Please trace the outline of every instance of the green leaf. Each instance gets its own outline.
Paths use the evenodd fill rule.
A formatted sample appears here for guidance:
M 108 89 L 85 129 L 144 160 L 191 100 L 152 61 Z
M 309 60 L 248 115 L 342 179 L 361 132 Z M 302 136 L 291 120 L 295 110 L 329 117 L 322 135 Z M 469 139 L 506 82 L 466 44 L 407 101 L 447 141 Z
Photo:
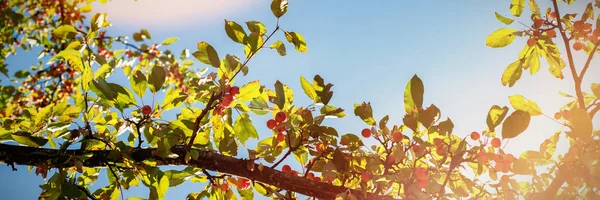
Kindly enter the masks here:
M 285 91 L 283 85 L 280 81 L 278 81 L 275 83 L 276 101 L 276 105 L 280 108 L 278 109 L 282 109 L 284 108 L 286 96 Z
M 516 61 L 512 63 L 505 69 L 505 70 L 502 75 L 501 81 L 503 86 L 505 86 L 508 84 L 509 87 L 512 87 L 520 78 L 522 74 L 522 68 L 520 64 L 520 61 Z
M 41 137 L 37 137 L 33 136 L 29 133 L 19 131 L 21 132 L 12 133 L 11 135 L 12 139 L 20 144 L 33 147 L 40 147 L 45 145 L 48 141 L 48 139 Z
M 278 18 L 282 16 L 287 12 L 288 8 L 288 1 L 286 0 L 273 0 L 270 6 L 272 13 Z
M 154 66 L 152 69 L 150 76 L 148 78 L 148 82 L 150 85 L 150 90 L 154 93 L 158 92 L 162 87 L 165 81 L 166 77 L 166 69 L 165 71 L 164 67 L 158 66 Z
M 84 68 L 84 64 L 82 61 L 82 54 L 78 50 L 70 48 L 68 48 L 64 50 L 59 52 L 53 59 L 60 58 L 65 59 L 69 64 L 71 66 L 77 71 L 79 72 L 83 72 Z
M 543 114 L 541 110 L 535 102 L 527 99 L 523 96 L 518 94 L 510 96 L 509 95 L 509 100 L 512 106 L 515 110 L 521 110 L 529 113 L 530 116 L 535 116 Z
M 293 152 L 295 158 L 300 164 L 304 166 L 308 160 L 308 152 L 307 152 L 304 150 L 297 150 Z
M 261 47 L 264 43 L 264 41 L 262 37 L 256 33 L 251 33 L 247 40 L 247 46 L 251 52 L 254 52 L 255 54 L 259 51 Z
M 363 102 L 362 104 L 354 104 L 354 114 L 359 117 L 368 125 L 373 126 L 376 124 L 376 120 L 373 118 L 372 109 L 370 103 Z
M 82 88 L 84 92 L 88 92 L 90 88 L 90 83 L 94 78 L 93 72 L 91 67 L 87 67 L 84 71 L 81 77 L 82 83 Z
M 230 38 L 235 42 L 242 44 L 246 44 L 247 36 L 242 26 L 241 26 L 237 23 L 233 21 L 229 21 L 225 20 L 225 29 L 226 33 L 228 36 Z
M 78 32 L 77 31 L 73 26 L 69 25 L 62 25 L 58 27 L 51 33 L 55 36 L 59 37 L 63 39 L 72 39 L 76 36 Z
M 92 31 L 96 31 L 100 28 L 109 26 L 110 23 L 107 22 L 106 19 L 107 18 L 106 13 L 97 13 L 93 15 L 93 16 L 90 23 L 91 25 L 91 29 Z
M 321 108 L 320 112 L 325 116 L 338 118 L 342 118 L 346 116 L 346 114 L 342 111 L 345 111 L 341 108 L 338 108 L 334 106 L 330 105 L 326 105 Z
M 486 39 L 486 45 L 493 48 L 499 48 L 504 47 L 509 45 L 516 39 L 516 35 L 513 33 L 517 32 L 517 30 L 510 28 L 502 28 L 495 31 L 489 35 Z
M 260 96 L 260 81 L 258 80 L 250 82 L 249 82 L 240 88 L 239 94 L 235 97 L 237 100 L 244 101 L 250 101 L 255 98 L 259 96 Z
M 145 29 L 141 29 L 140 34 L 142 36 L 146 39 L 152 39 L 152 38 L 149 32 Z
M 61 190 L 62 194 L 70 198 L 79 198 L 85 195 L 83 192 L 72 183 L 67 181 L 63 181 L 61 185 Z
M 513 16 L 518 17 L 521 15 L 524 9 L 525 4 L 525 0 L 512 0 L 511 4 L 510 5 L 510 11 Z
M 253 124 L 251 120 L 249 115 L 246 113 L 242 113 L 236 120 L 234 124 L 234 131 L 236 136 L 244 146 L 245 142 L 250 138 L 254 138 L 258 139 L 258 133 Z
M 197 46 L 198 50 L 192 54 L 196 59 L 205 64 L 211 65 L 212 66 L 216 68 L 220 68 L 220 61 L 218 55 L 216 51 L 212 46 L 205 42 L 199 42 Z
M 249 21 L 245 23 L 250 31 L 250 32 L 260 34 L 258 35 L 262 36 L 267 33 L 265 32 L 267 31 L 265 26 L 261 22 L 255 21 Z
M 594 12 L 593 8 L 592 3 L 588 3 L 586 8 L 583 14 L 582 15 L 581 21 L 582 19 L 582 21 L 586 21 L 588 19 L 593 20 L 594 16 Z M 598 3 L 597 1 L 596 3 Z
M 168 45 L 178 40 L 180 38 L 175 37 L 171 37 L 166 39 L 162 42 L 162 45 Z
M 132 78 L 130 78 L 130 83 L 133 90 L 133 91 L 141 97 L 143 97 L 144 94 L 147 88 L 147 82 L 146 77 L 140 70 L 136 70 L 136 72 L 134 73 Z
M 298 33 L 294 32 L 285 32 L 285 36 L 288 42 L 294 44 L 296 51 L 301 52 L 308 52 L 308 49 L 306 45 L 306 42 L 302 35 Z
M 502 126 L 502 137 L 505 138 L 513 138 L 517 136 L 526 130 L 529 125 L 530 121 L 530 117 L 529 113 L 521 110 L 517 110 L 507 117 Z
M 276 49 L 277 53 L 281 56 L 285 56 L 286 54 L 286 49 L 284 43 L 281 41 L 279 40 L 277 41 L 270 46 L 271 49 Z
M 440 110 L 435 105 L 431 104 L 429 107 L 424 110 L 419 111 L 418 120 L 425 128 L 428 128 L 433 125 L 433 123 L 439 119 L 441 114 Z
M 498 20 L 502 23 L 508 25 L 510 25 L 514 20 L 503 16 L 499 14 L 496 12 L 495 11 L 495 15 Z
M 318 99 L 317 99 L 318 97 L 314 88 L 312 84 L 311 84 L 302 76 L 300 76 L 301 86 L 302 87 L 305 94 L 312 100 L 316 103 Z
M 165 98 L 163 101 L 161 105 L 161 109 L 164 110 L 162 111 L 167 110 L 177 107 L 186 100 L 187 96 L 187 94 L 182 92 L 181 89 L 175 88 L 169 88 L 166 93 Z
M 592 135 L 593 128 L 593 124 L 591 118 L 587 112 L 587 111 L 578 107 L 574 107 L 576 108 L 571 109 L 571 119 L 569 120 L 572 125 L 573 129 L 572 133 L 567 135 L 572 137 L 577 138 L 589 139 Z
M 598 99 L 600 99 L 600 84 L 596 83 L 592 83 L 591 85 L 591 89 L 593 93 L 596 97 Z
M 501 107 L 497 105 L 493 105 L 490 109 L 487 116 L 486 123 L 490 132 L 494 132 L 496 127 L 499 125 L 506 116 L 508 112 L 509 108 L 507 106 Z
M 117 96 L 117 93 L 111 90 L 109 83 L 104 80 L 103 78 L 100 78 L 92 81 L 94 88 L 91 89 L 98 95 L 102 95 L 106 98 L 110 100 L 114 100 Z
M 404 105 L 406 113 L 411 113 L 416 111 L 421 108 L 422 108 L 424 91 L 424 86 L 422 80 L 416 75 L 414 75 L 408 83 L 405 90 L 404 95 Z
M 15 71 L 14 77 L 19 79 L 24 78 L 30 75 L 30 72 L 27 70 L 24 69 L 16 72 Z

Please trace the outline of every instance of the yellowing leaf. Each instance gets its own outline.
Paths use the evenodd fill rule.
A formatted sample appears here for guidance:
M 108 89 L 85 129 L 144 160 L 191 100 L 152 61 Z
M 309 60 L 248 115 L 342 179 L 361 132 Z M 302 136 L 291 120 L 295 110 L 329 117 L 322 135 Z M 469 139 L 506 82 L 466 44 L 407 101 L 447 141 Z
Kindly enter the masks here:
M 282 16 L 287 12 L 288 6 L 288 1 L 286 0 L 273 0 L 270 6 L 272 11 L 274 15 L 278 18 Z
M 596 98 L 600 99 L 600 84 L 596 83 L 592 83 L 591 86 L 592 93 L 596 96 Z
M 509 25 L 515 20 L 508 18 L 501 15 L 496 12 L 495 11 L 495 15 L 498 20 L 504 24 Z
M 78 33 L 76 29 L 73 26 L 69 25 L 62 25 L 52 31 L 52 34 L 63 39 L 70 39 L 74 38 L 77 34 Z
M 261 36 L 265 34 L 266 32 L 266 27 L 261 22 L 255 21 L 247 21 L 246 24 L 249 30 L 253 33 L 257 33 Z
M 286 54 L 286 50 L 285 46 L 282 41 L 279 40 L 277 41 L 270 46 L 271 49 L 276 49 L 278 54 L 281 56 L 285 56 Z
M 513 95 L 509 97 L 509 100 L 512 106 L 515 110 L 521 110 L 527 112 L 532 116 L 542 115 L 542 112 L 538 105 L 533 101 L 524 98 L 524 96 L 517 94 L 518 95 Z
M 166 39 L 162 42 L 162 45 L 168 45 L 178 40 L 180 38 L 175 37 L 171 37 Z
M 499 125 L 506 116 L 508 112 L 508 108 L 507 106 L 501 107 L 497 105 L 494 105 L 490 108 L 486 121 L 488 128 L 491 132 L 494 132 L 496 127 Z
M 513 138 L 517 136 L 526 130 L 530 122 L 530 117 L 529 113 L 524 111 L 518 110 L 517 110 L 507 117 L 503 124 L 502 129 L 502 137 L 505 138 Z
M 304 91 L 304 93 L 316 103 L 318 97 L 314 88 L 312 84 L 311 84 L 302 76 L 300 76 L 301 85 Z
M 229 21 L 225 20 L 225 27 L 226 33 L 228 36 L 230 38 L 235 42 L 242 44 L 246 44 L 247 35 L 246 34 L 243 28 L 237 23 L 233 21 Z
M 218 55 L 216 51 L 212 46 L 205 42 L 199 42 L 197 46 L 198 50 L 198 51 L 194 52 L 193 55 L 196 59 L 205 64 L 211 65 L 212 66 L 216 68 L 220 68 L 220 61 Z
M 257 81 L 253 81 L 246 84 L 240 88 L 239 93 L 235 98 L 238 100 L 243 101 L 249 101 L 260 95 L 260 81 L 256 80 Z
M 292 43 L 295 47 L 296 51 L 301 52 L 308 52 L 307 45 L 306 47 L 306 42 L 302 35 L 298 33 L 294 32 L 285 32 L 285 35 L 288 42 Z
M 512 0 L 511 4 L 510 5 L 510 10 L 512 15 L 516 17 L 519 17 L 522 13 L 524 9 L 525 4 L 525 0 Z
M 144 94 L 147 88 L 147 82 L 146 77 L 140 70 L 136 70 L 136 71 L 133 75 L 133 77 L 130 77 L 130 83 L 132 87 L 133 91 L 141 97 L 143 97 Z
M 85 6 L 81 7 L 78 8 L 79 11 L 83 13 L 87 13 L 92 11 L 92 5 L 90 4 L 86 4 Z
M 515 61 L 508 66 L 503 73 L 501 79 L 501 80 L 503 86 L 509 85 L 507 86 L 512 87 L 520 78 L 522 74 L 522 68 L 520 64 L 520 61 Z
M 406 113 L 411 113 L 416 110 L 422 108 L 424 91 L 424 86 L 422 80 L 416 75 L 414 75 L 411 79 L 406 86 L 404 94 L 404 105 Z
M 13 140 L 21 144 L 28 146 L 37 147 L 44 146 L 48 141 L 49 140 L 41 137 L 37 137 L 31 136 L 31 134 L 30 133 L 22 132 L 17 132 L 12 134 L 11 135 Z
M 153 93 L 155 93 L 161 89 L 163 84 L 164 84 L 166 77 L 166 69 L 165 71 L 164 67 L 158 66 L 154 66 L 152 69 L 150 76 L 149 76 L 147 81 L 150 85 L 150 88 Z M 144 74 L 140 74 L 141 77 Z
M 499 48 L 507 46 L 512 43 L 515 39 L 516 37 L 515 32 L 517 32 L 517 30 L 510 28 L 502 28 L 495 31 L 489 35 L 486 39 L 486 45 L 493 48 Z

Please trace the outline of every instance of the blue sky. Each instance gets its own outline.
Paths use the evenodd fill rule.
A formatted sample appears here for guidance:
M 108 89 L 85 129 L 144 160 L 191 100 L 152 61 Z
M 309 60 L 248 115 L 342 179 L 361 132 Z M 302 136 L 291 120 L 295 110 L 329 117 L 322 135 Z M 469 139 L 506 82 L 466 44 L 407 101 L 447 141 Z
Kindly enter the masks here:
M 403 91 L 408 80 L 416 73 L 425 83 L 425 105 L 435 104 L 441 111 L 443 119 L 450 117 L 455 125 L 453 134 L 463 137 L 473 131 L 480 131 L 486 128 L 485 119 L 491 105 L 510 106 L 508 95 L 521 94 L 527 98 L 536 101 L 545 114 L 552 116 L 568 99 L 559 96 L 558 91 L 573 93 L 573 84 L 567 67 L 563 72 L 566 78 L 562 80 L 555 79 L 547 72 L 547 64 L 543 61 L 541 71 L 534 76 L 524 73 L 520 81 L 512 88 L 501 86 L 500 77 L 507 65 L 514 61 L 527 39 L 519 38 L 507 48 L 495 49 L 485 46 L 485 39 L 492 31 L 506 26 L 495 20 L 494 11 L 509 17 L 509 1 L 470 1 L 460 0 L 431 3 L 424 1 L 378 1 L 372 4 L 365 1 L 290 1 L 288 13 L 279 21 L 284 30 L 301 32 L 307 42 L 309 53 L 298 53 L 293 51 L 293 46 L 287 45 L 288 55 L 280 58 L 275 51 L 264 50 L 249 63 L 250 73 L 235 82 L 239 83 L 260 79 L 261 84 L 271 87 L 277 79 L 294 89 L 297 106 L 306 106 L 310 103 L 302 91 L 299 80 L 300 75 L 310 79 L 317 74 L 333 84 L 334 96 L 331 103 L 346 110 L 348 117 L 341 119 L 333 119 L 326 122 L 342 133 L 357 133 L 366 126 L 352 113 L 353 103 L 371 102 L 376 120 L 390 114 L 390 124 L 401 124 L 403 113 Z M 269 9 L 270 0 L 204 1 L 185 0 L 165 2 L 154 0 L 145 0 L 134 2 L 110 2 L 97 10 L 108 12 L 109 21 L 113 23 L 107 35 L 129 35 L 143 28 L 149 30 L 155 43 L 159 43 L 167 37 L 177 37 L 181 39 L 168 47 L 178 53 L 182 48 L 194 49 L 197 42 L 206 41 L 216 48 L 220 55 L 231 54 L 242 55 L 243 47 L 233 42 L 226 36 L 223 26 L 223 18 L 241 23 L 254 20 L 263 22 L 269 31 L 274 28 L 275 20 Z M 39 195 L 42 178 L 28 172 L 26 167 L 20 166 L 18 172 L 11 172 L 10 167 L 0 167 L 0 192 L 8 199 L 34 199 Z M 538 150 L 540 143 L 562 127 L 551 120 L 542 116 L 533 117 L 529 128 L 523 134 L 509 142 L 505 150 L 517 156 L 525 150 Z M 166 199 L 183 199 L 190 192 L 200 191 L 203 185 L 186 183 L 178 188 L 169 188 Z M 32 56 L 18 55 L 8 59 L 10 72 L 14 72 L 32 62 Z M 589 91 L 590 79 L 598 83 L 598 64 L 593 62 L 583 89 Z M 271 135 L 264 125 L 265 118 L 254 117 L 261 139 Z M 126 197 L 135 196 L 147 197 L 149 191 L 143 187 L 124 192 Z M 578 55 L 575 61 L 579 67 L 585 62 L 583 55 Z M 97 187 L 106 183 L 106 175 L 102 172 Z M 570 7 L 581 12 L 583 5 L 577 4 Z M 519 29 L 524 27 L 515 22 L 512 27 Z M 248 147 L 252 147 L 257 141 L 248 141 Z M 275 38 L 286 41 L 281 33 Z M 298 171 L 301 166 L 291 166 Z M 527 17 L 522 17 L 522 21 L 527 22 Z M 198 68 L 204 67 L 196 61 Z M 547 6 L 539 5 L 544 11 Z

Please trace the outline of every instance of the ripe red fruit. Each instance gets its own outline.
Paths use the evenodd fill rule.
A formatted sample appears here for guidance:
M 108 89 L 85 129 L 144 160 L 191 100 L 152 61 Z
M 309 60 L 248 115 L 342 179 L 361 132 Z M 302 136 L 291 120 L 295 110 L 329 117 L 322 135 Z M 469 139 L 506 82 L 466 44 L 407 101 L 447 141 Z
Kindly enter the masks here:
M 394 132 L 392 136 L 392 140 L 395 142 L 400 142 L 402 140 L 403 136 L 401 132 Z
M 281 125 L 277 127 L 276 128 L 277 133 L 281 133 L 286 132 L 286 128 L 285 125 Z
M 386 158 L 386 163 L 390 165 L 394 164 L 395 162 L 395 157 L 391 155 L 388 155 Z
M 442 146 L 444 145 L 437 147 L 436 149 L 436 153 L 439 155 L 445 155 L 445 154 L 447 150 L 446 146 Z
M 225 192 L 226 191 L 230 188 L 229 187 L 227 184 L 222 184 L 221 186 L 220 184 L 220 189 Z
M 568 110 L 563 110 L 561 113 L 564 119 L 566 120 L 570 120 L 571 118 L 570 111 Z
M 250 180 L 243 178 L 238 178 L 237 181 L 237 185 L 238 189 L 242 190 L 246 190 L 245 189 L 249 188 L 250 184 Z
M 235 86 L 234 86 L 230 88 L 229 89 L 229 93 L 234 96 L 238 94 L 239 94 L 239 87 Z
M 277 121 L 279 123 L 285 122 L 287 118 L 286 114 L 283 112 L 278 112 L 275 117 L 275 121 Z
M 277 126 L 277 122 L 275 120 L 271 119 L 269 120 L 268 120 L 266 124 L 268 128 L 272 130 L 273 129 Z
M 428 173 L 427 168 L 417 168 L 415 171 L 415 175 L 418 181 L 419 180 L 427 180 L 428 178 Z
M 363 129 L 361 133 L 363 137 L 367 138 L 371 136 L 371 130 L 367 128 Z
M 278 133 L 276 138 L 278 142 L 283 142 L 285 139 L 285 135 L 281 133 Z
M 535 19 L 537 20 L 534 20 L 534 28 L 540 28 L 543 24 L 543 20 L 539 19 Z
M 556 31 L 553 29 L 546 31 L 546 34 L 549 36 L 547 37 L 554 38 L 558 35 L 556 35 Z
M 310 172 L 309 172 L 306 177 L 306 178 L 310 180 L 314 180 L 315 178 L 314 173 Z
M 416 145 L 412 147 L 415 153 L 416 152 L 417 153 L 421 151 L 422 150 L 421 147 L 422 146 Z
M 485 164 L 487 163 L 489 159 L 488 158 L 487 153 L 483 152 L 485 151 L 480 151 L 477 155 L 477 160 L 479 164 Z
M 436 147 L 441 145 L 443 141 L 442 139 L 438 138 L 434 138 L 433 140 Z
M 314 179 L 313 180 L 317 182 L 321 182 L 321 178 L 319 177 L 314 177 Z
M 291 173 L 292 171 L 291 167 L 288 165 L 284 165 L 282 168 L 282 172 L 287 173 Z
M 556 19 L 556 12 L 551 12 L 549 15 L 550 17 Z
M 366 183 L 366 182 L 370 181 L 370 180 L 372 176 L 371 174 L 367 172 L 363 172 L 361 175 L 361 181 Z
M 325 145 L 322 143 L 318 143 L 316 146 L 316 148 L 317 152 L 322 153 L 325 151 Z
M 575 42 L 573 45 L 573 49 L 577 51 L 581 50 L 583 48 L 583 44 L 579 42 Z
M 554 119 L 559 120 L 561 117 L 561 113 L 560 112 L 556 112 L 554 115 Z
M 529 38 L 527 41 L 527 45 L 530 47 L 535 46 L 537 41 L 535 38 Z
M 497 148 L 499 148 L 501 145 L 501 140 L 499 138 L 495 138 L 493 139 L 492 139 L 491 143 L 492 147 Z
M 148 105 L 146 105 L 142 107 L 142 114 L 146 116 L 150 115 L 152 112 L 152 108 Z
M 427 188 L 428 184 L 429 184 L 429 180 L 417 180 L 417 187 L 422 189 Z
M 479 140 L 480 138 L 480 134 L 477 132 L 472 132 L 470 136 L 472 140 Z

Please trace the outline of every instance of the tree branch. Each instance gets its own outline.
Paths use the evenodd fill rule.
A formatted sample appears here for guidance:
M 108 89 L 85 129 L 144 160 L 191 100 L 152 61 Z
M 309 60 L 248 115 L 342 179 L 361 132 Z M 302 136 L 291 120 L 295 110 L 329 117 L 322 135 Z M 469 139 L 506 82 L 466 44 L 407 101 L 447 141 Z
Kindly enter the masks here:
M 336 195 L 348 191 L 358 198 L 377 199 L 393 199 L 392 197 L 386 196 L 381 196 L 370 193 L 365 194 L 362 190 L 349 189 L 344 187 L 331 185 L 327 183 L 312 181 L 305 178 L 264 167 L 259 168 L 260 165 L 255 164 L 250 168 L 239 166 L 249 166 L 248 163 L 253 161 L 226 156 L 208 151 L 198 149 L 199 155 L 197 159 L 193 159 L 188 162 L 185 161 L 186 147 L 182 145 L 172 147 L 171 151 L 179 156 L 178 158 L 163 158 L 159 156 L 154 148 L 138 149 L 130 153 L 120 152 L 124 154 L 128 154 L 137 161 L 150 160 L 157 162 L 157 165 L 179 165 L 192 166 L 209 170 L 244 177 L 256 181 L 271 185 L 286 190 L 322 199 L 335 199 Z M 54 149 L 39 148 L 31 147 L 0 144 L 0 162 L 4 162 L 10 164 L 27 165 L 34 166 L 44 163 L 57 168 L 65 168 L 75 166 L 75 159 L 70 159 L 72 156 L 91 155 L 88 159 L 82 161 L 84 166 L 89 167 L 105 167 L 105 162 L 120 163 L 124 161 L 122 156 L 109 156 L 110 153 L 117 150 L 71 150 L 61 151 Z

